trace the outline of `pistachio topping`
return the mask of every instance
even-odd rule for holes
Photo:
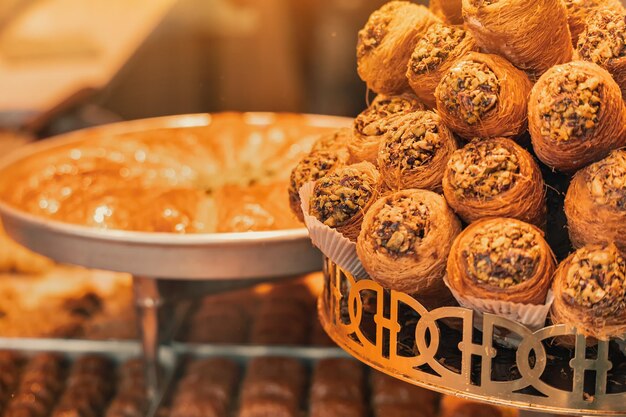
[[[372,13],[363,29],[358,32],[357,57],[360,58],[366,55],[381,44],[388,31],[388,27],[394,17],[395,12],[399,9],[404,6],[404,2],[397,1],[388,3],[378,10]]]
[[[448,112],[456,115],[470,125],[477,124],[490,111],[496,107],[500,87],[500,83],[494,72],[484,63],[465,61],[453,67],[449,73],[442,80],[439,90],[439,98]]]
[[[469,198],[492,198],[510,189],[515,183],[520,171],[518,156],[511,150],[499,143],[492,141],[469,143],[461,150],[455,152],[448,163],[448,168],[450,172],[450,183],[458,197]]]
[[[290,194],[296,195],[304,184],[310,181],[315,181],[327,174],[327,173],[341,164],[337,155],[337,154],[330,151],[314,151],[302,159],[291,172],[289,190]]]
[[[471,0],[471,2],[473,6],[478,8],[482,6],[486,6],[498,3],[499,0]]]
[[[546,82],[542,96],[537,107],[542,120],[540,127],[540,131],[542,135],[558,142],[566,142],[571,140],[584,139],[596,126],[601,105],[601,98],[600,94],[601,80],[595,76],[590,76],[574,69],[567,73],[558,73]]]
[[[450,54],[467,36],[467,32],[461,28],[438,23],[431,26],[423,37],[418,42],[409,62],[409,67],[412,72],[418,75],[421,75],[436,69],[447,59]]]
[[[442,144],[439,136],[439,132],[436,115],[431,112],[417,112],[413,118],[413,115],[397,119],[392,123],[386,132],[387,136],[380,150],[380,154],[383,163],[389,167],[396,167],[403,171],[412,170],[428,163],[433,157]]]
[[[600,307],[603,315],[610,315],[625,308],[626,296],[626,261],[613,244],[605,248],[591,247],[584,247],[578,250],[571,260],[564,283],[564,300],[573,305],[589,308]]]
[[[609,10],[597,11],[589,20],[585,32],[580,36],[577,47],[579,53],[583,59],[589,61],[602,65],[606,64],[609,60],[626,56],[626,15]]]
[[[626,210],[626,150],[618,150],[609,155],[607,158],[590,166],[587,172],[587,185],[590,193],[596,203],[601,205],[605,205],[616,208],[620,210]]]
[[[463,254],[467,267],[467,272],[474,280],[496,288],[507,288],[524,282],[531,278],[535,272],[540,259],[540,249],[537,238],[537,233],[530,225],[503,223],[498,222],[489,224],[476,233]]]
[[[417,98],[411,95],[405,94],[404,95],[388,96],[381,95],[376,98],[370,107],[357,116],[354,123],[355,131],[360,134],[370,136],[379,135],[384,132],[379,122],[383,119],[392,116],[404,115],[424,108]]]
[[[357,169],[349,166],[339,170],[336,170],[325,176],[319,179],[316,183],[310,203],[310,210],[312,215],[325,224],[330,227],[338,227],[345,224],[367,205],[373,195],[375,184],[372,183],[370,179]]]
[[[319,151],[323,151],[341,149],[346,147],[349,140],[352,134],[351,129],[347,128],[343,128],[335,131],[331,133],[322,135],[316,140],[312,147],[312,152]]]
[[[396,257],[414,254],[416,245],[427,235],[430,223],[428,207],[422,202],[410,197],[404,197],[395,201],[388,201],[382,209],[377,214],[374,225],[372,229],[373,237],[380,252]]]

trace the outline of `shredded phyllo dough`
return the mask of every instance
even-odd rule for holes
[[[375,136],[380,135],[383,131],[379,122],[383,119],[390,116],[407,114],[421,109],[421,104],[417,99],[409,96],[393,96],[377,98],[368,109],[361,113],[355,120],[355,129],[358,133],[369,136]]]
[[[475,7],[479,8],[482,6],[486,6],[494,4],[498,2],[500,0],[471,0],[472,5]]]
[[[591,311],[602,311],[602,315],[610,315],[625,308],[626,294],[626,261],[614,245],[601,249],[582,248],[574,255],[567,273],[564,292],[564,300],[570,304],[588,308],[595,308]]]
[[[496,107],[499,91],[499,80],[493,71],[485,63],[471,62],[466,62],[456,66],[442,80],[442,88],[440,98],[448,111],[461,117],[467,124],[472,125],[477,123],[491,110]]]
[[[609,60],[626,56],[626,15],[607,10],[596,14],[589,21],[586,30],[579,39],[578,46],[578,50],[583,59],[602,65],[608,62]]]
[[[430,27],[424,37],[420,39],[412,56],[409,65],[412,72],[418,75],[424,74],[437,68],[447,59],[449,55],[467,36],[467,32],[461,28],[437,23]]]
[[[498,288],[507,288],[521,283],[533,277],[540,259],[540,248],[536,237],[536,233],[531,227],[518,224],[493,224],[478,231],[463,254],[467,264],[468,272],[471,277],[479,282]]]
[[[427,206],[422,202],[409,197],[404,197],[398,200],[388,202],[377,214],[372,232],[377,246],[377,250],[395,257],[414,254],[416,245],[425,237],[428,232],[429,224],[429,211]]]
[[[360,58],[367,54],[372,50],[379,46],[384,38],[387,34],[389,25],[393,18],[396,11],[402,6],[402,2],[391,2],[373,13],[368,20],[364,28],[358,32],[357,56]]]
[[[600,90],[601,80],[597,77],[593,77],[574,70],[566,74],[559,73],[548,81],[538,104],[538,110],[542,119],[542,123],[540,127],[542,135],[556,141],[568,141],[574,139],[583,139],[597,125],[601,102]]]
[[[388,138],[385,141],[380,152],[385,165],[392,167],[397,167],[403,171],[415,169],[429,162],[433,157],[442,144],[439,135],[437,122],[431,114],[424,112],[417,120],[413,118],[395,122],[391,126],[387,131]]]
[[[373,194],[375,184],[371,183],[371,180],[358,170],[348,167],[342,170],[333,172],[317,181],[310,203],[311,214],[329,227],[338,227],[343,225],[367,205]]]
[[[509,149],[497,143],[491,142],[479,142],[470,144],[461,150],[454,153],[449,162],[451,172],[450,183],[458,196],[469,198],[492,198],[510,189],[514,184],[520,171],[519,161],[517,155]]]
[[[599,205],[607,205],[622,210],[626,210],[626,151],[620,150],[613,153],[605,159],[589,167],[587,184],[592,197]]]
[[[311,153],[301,160],[293,170],[290,177],[290,192],[294,193],[298,193],[299,189],[306,183],[310,181],[315,181],[322,177],[338,165],[338,157],[335,153],[327,151],[317,151]]]

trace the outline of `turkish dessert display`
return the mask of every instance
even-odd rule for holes
[[[281,230],[302,227],[291,215],[285,197],[291,167],[309,150],[319,135],[330,130],[304,115],[285,114],[277,115],[225,113],[207,116],[207,126],[186,126],[182,119],[178,126],[156,128],[157,122],[136,122],[130,127],[98,128],[72,134],[61,144],[41,148],[4,167],[0,189],[0,200],[11,207],[45,219],[103,229],[115,229],[131,231],[180,233],[212,233]]]
[[[536,329],[551,323],[566,323],[583,335],[602,340],[619,336],[626,312],[624,265],[626,210],[626,108],[622,93],[626,50],[625,9],[616,1],[540,0],[467,0],[459,1],[433,1],[429,9],[404,1],[391,1],[372,14],[358,35],[357,52],[358,75],[378,97],[355,120],[351,136],[348,130],[325,160],[342,160],[346,147],[350,156],[347,163],[325,165],[299,189],[300,206],[291,205],[296,215],[304,218],[312,240],[330,260],[357,280],[369,278],[393,295],[396,290],[411,296],[427,308],[461,305],[478,312],[498,315]]]
[[[95,354],[86,354],[73,360],[68,359],[61,355],[53,353],[36,353],[28,357],[18,352],[0,351],[0,417],[37,417],[46,416],[61,417],[65,416],[136,417],[145,416],[148,410],[149,402],[145,390],[142,362],[134,359],[118,364],[107,357]]]

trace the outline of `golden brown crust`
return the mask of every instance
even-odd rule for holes
[[[437,297],[449,300],[450,294],[443,281],[446,260],[453,239],[461,230],[461,224],[447,204],[442,196],[426,190],[404,190],[381,198],[375,202],[365,216],[361,232],[357,242],[357,253],[364,267],[372,279],[380,283],[383,287],[417,295],[418,299],[426,299],[431,297],[431,301]]]
[[[310,214],[326,225],[337,230],[350,240],[355,241],[360,231],[364,215],[378,197],[380,189],[380,175],[374,166],[368,162],[361,163],[340,167],[316,181],[310,201]]]
[[[491,218],[477,221],[466,228],[454,241],[447,264],[447,277],[449,285],[462,296],[469,296],[482,299],[489,299],[526,304],[544,304],[556,265],[552,251],[543,237],[542,231],[530,224],[512,218]]]
[[[318,139],[314,143],[311,149],[311,152],[318,151],[347,151],[347,146],[352,138],[352,129],[348,128],[342,128],[335,131],[325,134],[320,135]]]
[[[440,18],[445,22],[449,24],[456,25],[463,25],[462,6],[462,0],[431,0],[429,3],[429,7],[432,13],[433,13]]]
[[[622,90],[622,96],[626,98],[626,15],[623,10],[619,11],[615,11],[608,9],[597,10],[590,16],[586,22],[586,27],[580,36],[577,46],[577,53],[580,58],[587,61],[593,62],[607,69]]]
[[[588,337],[604,340],[609,338],[622,336],[626,330],[626,261],[623,255],[614,244],[604,246],[588,245],[577,250],[562,262],[555,273],[552,288],[555,298],[551,310],[551,316],[553,324],[564,324],[576,327],[578,331]]]
[[[367,161],[373,164],[377,163],[378,152],[384,129],[380,128],[382,124],[387,123],[390,118],[396,117],[420,110],[424,110],[424,106],[415,95],[410,93],[392,96],[378,95],[370,106],[356,117],[354,123],[352,136],[348,143],[348,149],[350,153],[350,162],[355,163]]]
[[[619,150],[613,152],[606,158],[580,171],[575,175],[570,184],[565,200],[565,211],[568,221],[569,234],[574,247],[578,248],[590,244],[606,244],[614,242],[620,250],[626,251],[626,150]]]
[[[569,27],[573,45],[576,46],[579,40],[579,36],[585,29],[587,19],[599,10],[612,10],[618,12],[623,12],[624,10],[620,0],[562,0],[566,8]]]
[[[410,188],[426,189],[440,192],[442,188],[441,183],[447,162],[452,154],[457,148],[455,138],[436,113],[429,111],[417,111],[388,121],[380,126],[385,132],[378,152],[378,167],[386,187],[391,190],[398,190]]]
[[[553,67],[540,78],[533,88],[529,102],[529,128],[535,153],[545,164],[555,169],[566,172],[572,172],[605,157],[610,151],[626,144],[625,128],[626,122],[626,110],[619,87],[607,71],[592,62],[575,61],[569,63]]]
[[[573,51],[565,8],[560,0],[501,0],[497,1],[479,0],[463,0],[463,13],[466,27],[474,36],[477,42],[485,51],[503,56],[517,67],[536,77],[555,65],[567,62],[572,59]]]
[[[444,122],[456,133],[466,139],[497,137],[519,137],[527,128],[527,101],[532,85],[527,76],[500,56],[470,52],[454,64],[448,73],[441,80],[435,91],[438,111]]]
[[[530,154],[510,139],[502,138],[494,138],[469,144],[454,153],[448,163],[443,179],[443,192],[449,204],[463,220],[469,223],[485,217],[512,217],[533,224],[541,228],[545,227],[546,215],[545,186],[541,172],[536,162]]]
[[[391,1],[373,13],[358,34],[357,55],[357,70],[359,75],[367,84],[368,88],[378,93],[387,94],[397,94],[410,90],[405,74],[407,64],[417,41],[432,24],[441,21],[424,6],[413,4],[407,1]]]
[[[411,87],[419,99],[431,107],[436,107],[435,90],[441,79],[451,68],[454,62],[470,51],[477,50],[477,46],[471,34],[460,27],[451,26],[440,23],[436,23],[429,28],[424,36],[418,41],[409,61],[407,69],[407,77]]]

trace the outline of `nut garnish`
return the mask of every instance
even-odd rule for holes
[[[626,56],[626,15],[609,10],[597,11],[589,20],[585,32],[580,36],[577,47],[579,53],[583,59],[602,65],[606,64],[609,60]]]
[[[349,140],[351,136],[351,129],[347,128],[342,128],[331,133],[320,136],[315,142],[312,147],[312,152],[319,151],[324,151],[341,149],[346,147]]]
[[[339,159],[336,153],[329,151],[314,151],[302,159],[291,172],[290,180],[289,193],[296,196],[301,187],[306,183],[310,181],[315,181],[327,174],[331,170],[340,165]]]
[[[486,226],[474,235],[463,255],[466,261],[467,271],[472,278],[482,283],[499,288],[507,288],[521,283],[532,277],[535,272],[540,259],[540,249],[535,230],[530,226],[526,226],[519,224],[507,224],[497,223]]]
[[[593,130],[597,123],[601,100],[600,89],[602,82],[598,77],[590,76],[579,71],[574,70],[568,73],[558,73],[547,82],[540,101],[536,106],[543,121],[539,129],[542,135],[556,141],[567,141],[579,139],[585,139],[586,135]]]
[[[593,248],[585,247],[578,250],[571,260],[565,281],[564,298],[566,302],[588,308],[598,307],[598,311],[602,311],[602,315],[609,315],[625,308],[626,294],[626,261],[614,245],[603,248]]]
[[[415,253],[415,246],[425,237],[428,232],[430,220],[429,219],[429,208],[422,202],[409,197],[404,197],[390,204],[386,204],[378,213],[376,217],[372,232],[379,251],[386,254],[396,257],[407,255],[411,255]]]
[[[399,95],[395,96],[378,96],[374,101],[370,107],[357,116],[354,122],[355,131],[360,134],[368,136],[376,136],[384,132],[379,123],[382,119],[392,116],[402,115],[422,109],[424,107],[417,98],[409,95]]]
[[[607,158],[590,166],[587,171],[587,186],[591,195],[596,203],[616,208],[620,210],[626,210],[626,150],[618,150],[609,155]]]
[[[409,67],[413,73],[420,75],[434,70],[440,66],[448,57],[450,53],[466,38],[467,32],[461,28],[438,23],[431,26],[423,37],[418,42],[409,62]]]
[[[439,135],[437,120],[434,114],[430,112],[418,112],[419,116],[415,118],[412,117],[405,121],[404,118],[400,119],[396,119],[394,123],[391,123],[386,133],[387,137],[380,149],[380,155],[384,164],[390,167],[397,167],[403,171],[414,169],[429,162],[433,157],[442,144]]]
[[[390,2],[372,14],[368,20],[364,28],[358,32],[357,57],[361,58],[372,50],[379,46],[388,32],[388,27],[394,16],[394,14],[399,8],[403,6],[403,2]]]
[[[455,114],[470,125],[476,124],[490,111],[496,107],[500,87],[500,83],[494,72],[485,63],[466,61],[454,66],[447,75],[443,78],[439,90],[439,98],[449,113]]]
[[[486,6],[494,4],[498,2],[500,0],[471,0],[472,5],[475,7],[479,8],[482,6]]]
[[[469,144],[453,154],[448,164],[451,173],[450,178],[450,183],[458,196],[470,198],[491,198],[512,188],[520,171],[519,160],[515,153],[500,144],[492,142],[478,142]]]
[[[343,225],[367,205],[373,194],[375,185],[360,171],[351,167],[346,167],[342,170],[334,171],[318,180],[316,183],[310,203],[310,210],[312,215],[325,224],[330,227],[338,227]]]

